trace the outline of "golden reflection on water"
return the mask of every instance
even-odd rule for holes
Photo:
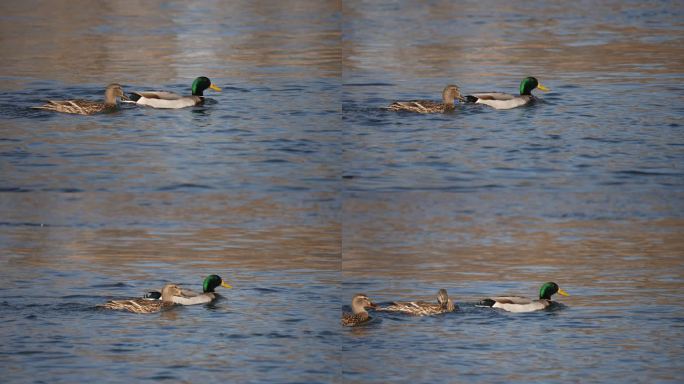
[[[239,194],[200,195],[181,204],[173,204],[165,208],[164,204],[145,208],[130,202],[126,205],[126,196],[116,196],[111,200],[99,198],[88,199],[89,193],[84,198],[69,202],[59,201],[57,210],[54,201],[36,199],[37,217],[23,217],[22,222],[30,223],[32,219],[42,219],[47,224],[41,227],[34,221],[30,227],[13,227],[5,232],[7,261],[15,266],[71,269],[74,263],[87,270],[105,271],[115,269],[135,277],[141,269],[144,277],[146,266],[174,266],[181,269],[197,269],[214,268],[221,270],[236,268],[264,270],[302,269],[321,270],[339,270],[341,233],[339,223],[327,215],[327,207],[316,204],[291,203],[276,199],[277,195],[253,198]],[[172,194],[161,193],[145,198],[160,201],[173,201]],[[81,224],[74,226],[61,225],[65,217],[78,217]],[[101,228],[99,223],[108,217],[113,219],[105,226]],[[154,226],[145,225],[145,221],[160,223]],[[165,229],[163,222],[172,226]]]
[[[353,37],[343,41],[343,65],[353,83],[353,73],[365,71],[397,74],[399,79],[410,79],[416,77],[453,77],[465,82],[482,77],[494,76],[511,77],[511,69],[549,78],[561,74],[565,77],[573,74],[600,75],[600,82],[608,71],[621,73],[650,74],[680,74],[684,68],[684,47],[681,36],[674,36],[671,29],[654,24],[640,24],[638,19],[631,25],[610,22],[610,15],[622,15],[646,6],[638,3],[610,2],[592,5],[590,10],[585,3],[534,3],[496,4],[496,12],[491,11],[492,4],[485,2],[465,2],[439,1],[429,4],[409,2],[387,5],[351,0],[343,2],[345,17],[354,22],[347,32]],[[675,11],[665,17],[666,24],[674,23]],[[405,28],[417,19],[425,21],[409,29]],[[662,4],[663,9],[671,6],[681,8],[681,4]]]
[[[40,9],[49,9],[50,17],[32,18],[36,5],[32,2],[1,2],[0,9],[1,14],[26,15],[4,19],[0,26],[0,50],[13,53],[1,58],[0,76],[28,77],[72,83],[86,82],[105,83],[113,81],[138,84],[166,84],[177,79],[191,79],[199,75],[253,79],[277,73],[279,77],[310,77],[314,72],[322,77],[338,77],[340,72],[339,22],[336,15],[340,3],[336,1],[225,1],[206,3],[169,2],[156,0],[105,2],[77,1],[53,1],[40,4]],[[225,34],[227,22],[239,33]],[[289,66],[293,71],[282,71]]]

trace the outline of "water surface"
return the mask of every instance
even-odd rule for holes
[[[111,2],[2,2],[0,78],[0,313],[0,367],[7,382],[139,381],[318,382],[677,382],[682,377],[683,201],[683,7],[669,2],[529,2],[513,5],[484,2],[206,2]],[[184,93],[197,75],[209,76],[224,92],[209,92],[206,105],[171,112],[128,106],[113,114],[87,117],[56,114],[28,109],[48,98],[100,98],[107,83],[117,81],[127,90],[163,88]],[[495,90],[514,92],[523,76],[534,75],[552,89],[533,106],[506,111],[464,105],[451,114],[426,116],[383,111],[395,99],[437,98],[445,84],[457,83],[465,93]],[[218,273],[235,287],[215,303],[144,316],[95,309],[108,299],[135,296],[171,281],[196,289],[208,273]],[[421,318],[379,314],[369,327],[345,330],[339,326],[340,308],[348,309],[350,297],[361,290],[380,302],[402,299],[431,300],[443,286],[462,309],[444,316]],[[558,310],[529,314],[507,314],[473,306],[482,296],[506,293],[534,295],[543,281],[556,281],[573,296],[560,298]]]
[[[682,289],[684,285],[683,157],[682,9],[681,4],[648,2],[566,3],[533,2],[511,5],[489,2],[388,3],[344,1],[343,46],[344,191],[343,204],[343,306],[358,291],[380,302],[396,300],[436,300],[437,289],[445,287],[462,311],[428,319],[379,314],[373,326],[343,333],[343,377],[349,381],[379,382],[677,382],[683,377]],[[553,90],[547,93],[535,91],[540,100],[532,106],[503,111],[477,106],[459,106],[454,113],[430,116],[381,110],[395,100],[438,99],[445,84],[458,84],[464,93],[483,91],[516,92],[521,78],[532,75]],[[486,295],[515,294],[534,296],[544,281],[555,281],[573,296],[559,298],[559,310],[529,314],[509,314],[473,306]]]
[[[339,17],[334,3],[316,1],[275,4],[268,2],[214,2],[198,4],[126,1],[109,4],[62,2],[3,2],[0,47],[10,53],[1,59],[0,124],[0,313],[4,326],[0,328],[0,367],[7,382],[199,382],[331,382],[339,379],[338,305],[340,270],[340,140]],[[224,91],[206,93],[208,101],[200,107],[169,111],[126,106],[118,113],[95,116],[72,116],[28,109],[48,99],[78,98],[101,99],[105,85],[116,80],[128,91],[160,88],[187,93],[194,77],[206,75]],[[170,281],[198,290],[203,277],[215,272],[235,286],[213,305],[182,308],[147,316],[98,310],[95,306],[113,298],[137,297]]]

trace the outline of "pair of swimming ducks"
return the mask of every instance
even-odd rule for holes
[[[420,113],[443,113],[455,110],[455,101],[466,103],[484,104],[497,109],[510,109],[526,105],[535,100],[531,92],[535,89],[546,91],[551,90],[541,84],[533,77],[527,77],[521,81],[519,88],[519,95],[515,95],[501,92],[492,92],[476,93],[462,97],[459,87],[455,85],[449,85],[444,88],[441,102],[426,100],[398,101],[391,104],[387,109],[393,111],[406,111]]]
[[[352,300],[352,313],[343,313],[341,322],[343,326],[360,326],[371,320],[366,308],[372,308],[378,311],[395,312],[418,316],[425,316],[441,314],[455,311],[457,307],[449,297],[445,289],[439,289],[436,303],[418,301],[408,302],[394,302],[385,307],[380,307],[371,301],[366,294],[356,294]],[[519,313],[536,311],[545,309],[552,305],[551,297],[557,293],[564,296],[570,296],[554,282],[547,282],[541,286],[538,300],[516,296],[506,296],[492,297],[481,300],[477,305],[488,307],[499,308],[506,311]]]
[[[210,303],[218,297],[214,289],[220,286],[228,289],[233,288],[219,276],[213,274],[206,277],[203,282],[203,292],[199,293],[188,289],[183,289],[175,284],[166,284],[161,291],[150,291],[144,297],[131,299],[119,300],[112,300],[101,306],[102,308],[126,311],[136,313],[153,313],[170,308],[176,305],[186,305],[205,304]]]
[[[67,113],[89,115],[97,113],[114,111],[118,108],[117,97],[123,101],[156,108],[178,109],[202,104],[204,100],[203,92],[208,89],[219,91],[222,90],[215,85],[206,77],[202,76],[195,79],[192,85],[192,94],[188,96],[182,96],[168,91],[156,91],[134,92],[126,97],[120,84],[110,84],[105,91],[105,103],[82,100],[68,100],[56,101],[50,100],[46,105],[32,108]],[[393,111],[406,111],[420,113],[443,113],[455,110],[455,101],[488,105],[496,109],[511,109],[531,103],[535,99],[531,92],[535,89],[547,91],[550,89],[540,84],[535,77],[526,77],[520,84],[519,95],[515,95],[499,92],[475,93],[471,95],[462,96],[457,85],[449,85],[442,91],[442,102],[426,100],[398,101],[391,104],[387,109]]]
[[[112,112],[118,109],[118,105],[117,100],[120,99],[125,102],[156,108],[171,109],[178,109],[202,104],[204,101],[204,91],[210,89],[221,92],[221,88],[213,84],[209,78],[203,76],[195,79],[191,87],[192,92],[191,95],[183,96],[172,92],[164,91],[155,91],[133,92],[125,96],[121,85],[115,83],[108,85],[105,91],[105,98],[104,102],[97,102],[85,100],[49,100],[47,104],[33,108],[73,114],[90,115],[105,112]]]

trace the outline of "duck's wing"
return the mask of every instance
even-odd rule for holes
[[[172,305],[171,303],[165,303],[160,300],[149,300],[138,298],[139,299],[113,300],[109,301],[105,304],[100,306],[102,308],[117,310],[121,310],[136,313],[154,313],[159,311]]]
[[[525,105],[532,100],[532,96],[528,95],[519,95],[517,96],[510,94],[498,92],[491,92],[487,93],[476,93],[465,97],[468,100],[474,100],[475,103],[488,105],[496,109],[510,109]]]
[[[142,298],[148,300],[161,300],[162,293],[161,292],[156,290],[152,290],[145,293]]]
[[[518,296],[500,296],[498,297],[493,297],[489,298],[491,299],[498,303],[505,304],[528,304],[532,302],[533,300],[529,298]]]
[[[550,305],[550,301],[546,300],[533,300],[528,298],[517,296],[501,296],[497,297],[493,297],[485,299],[480,302],[482,305],[502,309],[506,311],[519,313],[537,311],[545,308]]]
[[[143,97],[149,99],[175,100],[184,97],[180,95],[172,92],[164,91],[144,91],[142,92],[132,92],[131,95],[136,96]]]
[[[530,312],[541,310],[546,308],[550,305],[550,301],[546,300],[530,300],[526,303],[515,303],[501,302],[497,301],[492,307],[502,309],[509,312],[519,313]]]
[[[477,93],[473,93],[472,96],[474,96],[478,98],[478,99],[487,100],[510,100],[515,98],[516,96],[511,94],[500,92],[481,92]]]
[[[178,109],[197,105],[202,103],[203,101],[202,97],[196,96],[188,96],[173,98],[167,98],[147,97],[143,96],[134,101],[138,104],[148,106],[155,108],[166,109]],[[134,99],[135,96],[131,98]]]
[[[411,302],[394,302],[389,306],[377,309],[379,311],[393,312],[397,312],[414,315],[421,316],[431,315],[440,313],[444,312],[443,308],[438,304],[428,302],[420,301],[415,301]]]
[[[364,323],[370,320],[372,318],[366,313],[355,314],[349,313],[343,313],[341,323],[344,326],[356,326]]]
[[[173,296],[172,301],[177,304],[185,305],[189,305],[204,304],[212,302],[216,298],[215,294],[211,293],[200,293],[187,289],[183,289],[180,296]]]
[[[445,105],[442,103],[429,100],[414,100],[410,101],[396,101],[386,108],[392,111],[408,111],[420,113],[424,113],[443,112],[445,109]]]
[[[74,100],[48,100],[48,104],[31,108],[38,109],[75,114],[81,114],[86,115],[100,112],[106,109],[108,107],[103,103],[79,99]]]

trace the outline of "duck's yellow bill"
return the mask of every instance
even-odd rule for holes
[[[563,290],[559,288],[558,292],[557,293],[564,296],[571,296],[568,293]]]
[[[225,288],[231,289],[233,287],[227,283],[228,282],[222,281],[221,286]]]
[[[542,85],[543,84],[538,84],[537,88],[542,91],[550,91],[550,88],[547,87]]]
[[[213,90],[217,91],[221,91],[221,88],[213,84],[212,85],[211,83],[210,88]]]

